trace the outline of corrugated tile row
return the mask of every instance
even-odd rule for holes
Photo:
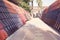
[[[57,1],[55,2],[50,6],[49,7],[46,13],[46,8],[44,11],[41,19],[47,24],[50,26],[51,26],[55,29],[60,32],[60,2]]]
[[[29,12],[26,12],[23,8],[20,7],[22,11],[19,11],[19,13],[18,13],[18,10],[16,11],[16,9],[14,9],[16,5],[15,4],[11,5],[11,3],[7,1],[5,1],[5,2],[1,0],[0,0],[0,40],[5,40],[9,36],[14,33],[15,31],[18,30],[19,28],[22,27],[23,24],[26,22],[27,19],[25,17],[24,14]],[[23,14],[23,10],[25,13]],[[18,7],[15,8],[19,9]],[[12,6],[14,6],[14,8]],[[11,10],[13,11],[11,12]],[[21,13],[20,15],[19,13]],[[9,4],[9,5],[8,5]],[[15,5],[15,6],[14,5]],[[24,22],[24,23],[23,23]]]

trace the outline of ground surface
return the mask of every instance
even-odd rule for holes
[[[26,23],[23,27],[16,31],[16,32],[6,39],[7,40],[60,40],[60,35],[50,27],[42,21],[40,19],[36,18],[35,18],[31,20]]]

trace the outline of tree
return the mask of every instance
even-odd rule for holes
[[[31,9],[33,9],[33,0],[29,0],[30,3],[31,1],[32,7]]]
[[[38,12],[39,14],[40,12],[40,18],[42,15],[42,0],[37,0],[38,5],[40,9]]]
[[[19,6],[30,12],[29,3],[30,0],[17,0],[18,4],[19,2],[18,6]]]
[[[42,17],[42,0],[37,0],[39,8],[40,8],[40,11],[39,11]]]
[[[37,0],[38,4],[39,7],[42,8],[42,0]]]

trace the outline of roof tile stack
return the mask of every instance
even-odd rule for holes
[[[25,24],[25,23],[27,20],[25,14],[29,13],[23,9],[24,8],[19,7],[16,5],[6,0],[1,1],[3,0],[1,0],[0,3],[0,40],[4,40],[9,36],[12,34],[17,30],[24,24]]]
[[[57,24],[60,25],[60,15],[59,17],[60,13],[60,1],[57,1],[55,2],[51,5],[49,7],[46,13],[46,8],[44,12],[43,11],[42,19],[43,21],[50,26],[51,26],[59,31],[60,31],[60,26],[57,26]]]

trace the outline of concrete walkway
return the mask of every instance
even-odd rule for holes
[[[41,20],[38,18],[33,18],[33,19],[27,22],[23,27],[16,31],[16,32],[6,39],[7,40],[60,40],[60,35],[54,30],[46,24]]]

